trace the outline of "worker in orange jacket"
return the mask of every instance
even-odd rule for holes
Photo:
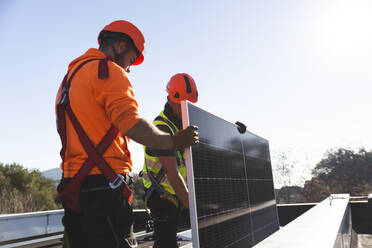
[[[138,110],[131,83],[127,76],[130,71],[130,66],[141,64],[144,59],[143,55],[145,40],[140,30],[130,22],[119,20],[111,23],[103,28],[98,37],[99,49],[92,48],[69,64],[68,71],[58,91],[56,102],[57,124],[62,143],[61,151],[63,176],[58,189],[65,211],[63,222],[70,247],[131,247],[127,239],[133,222],[131,205],[132,195],[129,185],[129,175],[132,169],[132,162],[128,148],[127,141],[131,139],[141,144],[159,149],[183,149],[199,141],[195,126],[191,126],[172,135],[161,131],[152,124],[140,117]]]

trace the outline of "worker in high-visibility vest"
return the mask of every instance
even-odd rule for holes
[[[85,53],[71,62],[66,75],[58,91],[56,103],[57,121],[57,127],[62,143],[61,153],[63,176],[57,190],[65,211],[63,219],[63,223],[70,247],[109,248],[126,247],[137,244],[127,241],[133,221],[131,204],[133,197],[132,191],[128,186],[130,179],[128,175],[132,169],[132,162],[127,143],[131,139],[141,144],[162,149],[183,149],[197,142],[199,138],[195,127],[189,127],[172,135],[161,131],[139,116],[132,86],[127,75],[131,65],[137,65],[142,63],[145,40],[140,30],[130,22],[119,20],[111,23],[103,28],[98,37],[99,49],[91,48]]]
[[[178,214],[181,209],[188,209],[189,205],[185,163],[184,150],[180,149],[175,151],[169,149],[165,150],[159,147],[155,148],[144,147],[145,159],[144,166],[142,171],[145,190],[145,205],[150,209],[154,222],[154,233],[155,239],[154,248],[165,247],[169,248],[178,247],[176,233],[177,235],[177,220]],[[153,124],[163,131],[173,135],[182,129],[181,100],[187,100],[194,103],[198,101],[198,91],[194,79],[189,75],[185,73],[177,73],[169,81],[166,89],[168,93],[167,102],[162,112],[154,119]]]

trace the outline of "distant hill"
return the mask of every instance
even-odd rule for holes
[[[62,170],[59,168],[53,168],[55,169],[51,169],[41,172],[44,177],[48,178],[54,180],[52,181],[60,180],[62,175]]]

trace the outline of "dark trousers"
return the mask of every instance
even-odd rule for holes
[[[115,190],[106,187],[108,182],[102,175],[97,176],[88,176],[85,180],[79,199],[82,212],[80,213],[65,207],[65,214],[62,220],[67,235],[70,248],[96,248],[100,248],[105,247],[110,248],[129,247],[125,239],[130,235],[130,228],[133,222],[132,213],[132,209],[127,200],[121,195],[122,186]],[[97,188],[100,190],[91,190]]]
[[[151,211],[151,214],[154,220],[154,236],[155,240],[154,244],[154,248],[178,248],[177,239],[177,229],[178,213],[179,211],[174,204],[169,201],[165,199],[162,199],[157,191],[154,191],[151,195],[148,201],[148,205]]]

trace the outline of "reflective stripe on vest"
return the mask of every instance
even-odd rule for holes
[[[145,159],[143,169],[143,183],[146,188],[151,188],[152,183],[148,175],[147,168],[155,178],[158,172],[162,169],[162,165],[158,157],[151,156],[146,152],[146,148],[144,145],[144,149]],[[163,110],[158,117],[152,123],[157,126],[160,125],[164,125],[168,127],[171,131],[173,135],[179,131],[175,124],[168,119],[165,115]],[[187,176],[184,156],[178,149],[176,152],[176,157],[177,162],[178,170],[186,183]],[[172,194],[176,194],[168,178],[166,173],[163,178],[159,183],[165,190]]]

